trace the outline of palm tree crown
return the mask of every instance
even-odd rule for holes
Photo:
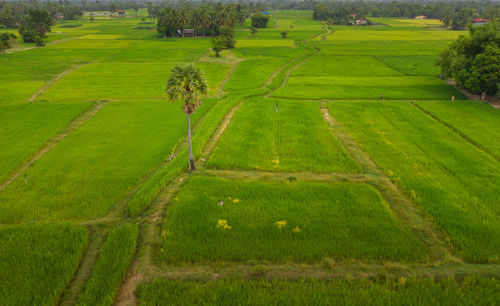
[[[173,67],[171,71],[171,74],[167,82],[167,86],[166,91],[170,101],[181,100],[188,106],[183,107],[186,114],[191,114],[201,102],[201,100],[207,93],[207,84],[203,72],[192,64],[186,64],[182,65],[180,64]]]

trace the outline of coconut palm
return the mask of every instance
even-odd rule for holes
[[[188,135],[189,163],[189,169],[194,172],[195,168],[193,156],[191,138],[190,116],[201,104],[201,100],[207,93],[207,83],[201,70],[192,64],[186,64],[182,65],[177,65],[172,68],[170,77],[167,82],[166,92],[170,101],[182,100],[184,104],[182,108],[187,117]]]

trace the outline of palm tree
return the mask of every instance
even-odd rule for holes
[[[182,100],[184,103],[182,108],[187,117],[189,158],[189,169],[193,172],[195,169],[194,160],[193,156],[191,138],[190,115],[195,112],[196,108],[201,105],[201,98],[207,94],[207,83],[201,70],[192,64],[179,65],[172,67],[171,74],[167,82],[166,92],[170,101]]]

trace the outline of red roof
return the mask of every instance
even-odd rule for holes
[[[477,18],[472,21],[474,22],[490,22],[488,21],[490,20],[481,18]]]

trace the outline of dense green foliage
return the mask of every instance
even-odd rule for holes
[[[14,34],[10,33],[0,33],[0,53],[1,53],[6,49],[10,48],[14,45],[16,37]]]
[[[78,266],[87,242],[88,236],[87,230],[82,226],[67,224],[33,224],[29,225],[0,227],[0,287],[1,305],[55,305],[64,290],[71,280]]]
[[[250,281],[237,280],[231,281],[216,281],[205,283],[159,280],[149,284],[145,284],[140,287],[138,293],[141,305],[234,305],[236,300],[241,305],[366,305],[472,305],[487,305],[499,303],[500,282],[494,279],[484,278],[467,278],[461,282],[451,279],[435,280],[431,278],[407,279],[403,277],[397,280],[378,281],[364,280],[334,280],[328,281],[306,280],[295,281],[281,280],[268,281],[264,280]]]
[[[106,241],[99,253],[99,257],[85,286],[85,288],[78,301],[78,305],[109,305],[113,304],[116,292],[127,270],[135,251],[138,232],[138,226],[134,224],[127,224],[112,228],[109,233]]]
[[[36,42],[37,44],[41,44],[41,40],[46,37],[46,33],[51,31],[51,26],[53,22],[50,16],[47,11],[41,10],[30,10],[26,18],[24,18],[20,24],[19,28],[19,32],[24,42]]]
[[[442,51],[437,63],[441,67],[442,77],[447,77],[456,80],[458,85],[482,94],[483,101],[487,93],[494,94],[500,91],[500,31],[498,31],[496,23],[477,27],[470,27],[470,36],[461,36],[447,49]]]
[[[270,18],[268,17],[270,16],[264,15],[265,14],[258,12],[260,13],[256,13],[251,16],[251,21],[252,27],[257,28],[266,28]]]

